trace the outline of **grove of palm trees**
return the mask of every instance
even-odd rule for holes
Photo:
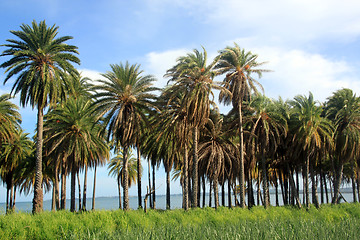
[[[196,49],[178,58],[175,65],[163,73],[169,84],[161,89],[155,87],[156,77],[143,71],[140,64],[121,60],[109,66],[109,70],[102,74],[103,80],[83,78],[76,68],[80,63],[81,56],[75,46],[71,45],[71,36],[60,36],[56,25],[48,26],[45,21],[33,21],[31,25],[23,24],[20,29],[10,31],[14,39],[3,40],[0,67],[4,69],[4,84],[12,84],[12,92],[0,96],[0,177],[7,189],[6,204],[7,212],[15,208],[16,192],[27,194],[33,193],[33,214],[43,211],[43,192],[52,191],[52,207],[54,211],[64,209],[66,205],[66,181],[69,176],[71,182],[70,211],[77,211],[75,200],[79,199],[78,210],[87,210],[86,201],[88,191],[86,183],[88,169],[108,165],[109,173],[117,179],[120,209],[129,210],[129,186],[138,187],[138,206],[143,209],[145,195],[151,208],[156,208],[156,182],[155,169],[162,165],[166,172],[166,208],[171,209],[170,181],[180,181],[182,192],[182,207],[186,210],[205,206],[205,194],[210,192],[216,209],[221,205],[231,207],[250,208],[256,205],[270,206],[270,189],[275,191],[276,206],[281,195],[283,204],[309,208],[312,204],[317,208],[326,203],[339,204],[342,196],[341,187],[346,183],[352,184],[353,202],[360,200],[360,99],[351,89],[343,88],[334,92],[323,102],[316,101],[313,94],[299,95],[285,101],[280,97],[274,100],[266,96],[261,81],[266,81],[267,66],[265,62],[259,62],[257,55],[235,43],[220,50],[212,61],[203,46],[201,50]],[[15,96],[19,96],[21,106],[30,106],[37,109],[37,125],[35,137],[31,140],[21,127],[21,118],[18,106],[10,99]],[[233,107],[228,113],[221,113],[222,104]],[[141,158],[148,160],[148,166],[141,166]],[[143,176],[142,171],[149,167],[149,176]],[[149,190],[145,193],[140,190],[145,183]],[[80,186],[80,173],[84,178],[84,185]],[[148,177],[146,184],[142,177]],[[228,195],[226,204],[224,194]],[[75,196],[77,187],[79,195]]]

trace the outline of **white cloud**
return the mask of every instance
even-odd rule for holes
[[[146,53],[146,57],[145,64],[144,65],[147,70],[147,72],[152,74],[153,75],[157,78],[156,87],[160,87],[161,88],[165,86],[166,86],[168,80],[163,77],[167,70],[176,64],[176,59],[179,57],[184,55],[188,53],[189,51],[185,49],[178,49],[176,50],[172,50],[161,52],[151,52],[147,54]]]

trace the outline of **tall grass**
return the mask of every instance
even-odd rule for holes
[[[0,239],[303,239],[359,239],[360,233],[360,204],[351,203],[336,206],[328,205],[323,205],[321,209],[311,208],[307,211],[288,207],[272,207],[266,210],[261,207],[255,207],[250,210],[237,208],[232,209],[222,208],[215,210],[211,208],[190,210],[186,212],[180,209],[168,211],[151,210],[146,214],[140,210],[135,210],[124,212],[120,210],[112,211],[99,211],[79,213],[72,213],[67,211],[53,212],[45,212],[35,215],[24,213],[17,213],[0,216]]]

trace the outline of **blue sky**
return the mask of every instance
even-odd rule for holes
[[[280,96],[287,100],[298,94],[307,94],[310,90],[316,99],[323,102],[335,90],[345,87],[353,89],[356,93],[360,93],[359,55],[360,45],[360,2],[355,0],[336,1],[332,0],[256,0],[252,1],[236,0],[200,0],[196,1],[184,0],[140,0],[130,1],[108,0],[101,1],[35,0],[31,1],[19,0],[5,0],[0,2],[0,44],[5,43],[6,39],[13,38],[9,30],[18,30],[22,23],[29,24],[34,20],[39,22],[45,19],[48,25],[56,24],[59,28],[59,36],[69,35],[75,38],[68,43],[79,47],[81,64],[78,68],[83,74],[95,80],[100,78],[99,73],[104,73],[110,69],[109,65],[127,61],[131,63],[139,63],[146,74],[154,74],[158,79],[157,86],[162,87],[168,81],[162,77],[167,69],[173,65],[178,57],[204,45],[210,58],[214,58],[218,51],[235,42],[247,50],[259,55],[258,60],[268,62],[264,67],[273,71],[264,75],[260,81],[263,85],[266,95],[275,98]],[[97,196],[117,196],[115,179],[107,177],[106,167],[98,171],[97,188]],[[22,127],[28,132],[33,134],[36,122],[36,113],[28,107],[20,109],[23,119]],[[162,168],[158,172],[159,193],[165,194],[165,176]],[[12,86],[10,82],[0,87],[0,94],[9,92]],[[173,183],[172,193],[180,193],[179,183]],[[5,201],[5,190],[0,188],[0,202]],[[18,196],[17,201],[31,200],[31,196]],[[92,177],[89,177],[88,194],[92,191]],[[132,187],[129,195],[136,195],[136,187]],[[0,83],[4,78],[4,71],[0,69]],[[44,199],[50,199],[50,195],[46,194]],[[143,179],[143,189],[147,188]],[[221,105],[220,110],[227,111]],[[143,175],[147,176],[147,167]],[[19,103],[17,98],[14,103]]]

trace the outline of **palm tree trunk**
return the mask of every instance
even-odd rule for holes
[[[79,171],[77,171],[77,175],[78,187],[78,192],[79,200],[78,198],[79,204],[78,208],[80,212],[82,208],[81,205],[81,186],[79,174]]]
[[[248,190],[249,188],[248,197],[248,207],[250,208],[255,205],[254,192],[253,185],[253,181],[250,167],[247,172],[248,172]]]
[[[54,179],[55,178],[54,184],[53,188],[54,186],[54,193],[55,206],[56,210],[59,210],[60,209],[59,194],[59,168],[60,167],[56,166],[55,173]]]
[[[232,207],[231,194],[231,181],[229,177],[228,182],[228,207],[231,208]]]
[[[192,187],[192,207],[194,208],[198,207],[197,199],[198,191],[198,127],[196,126],[194,127],[193,136],[193,159],[193,171],[192,178],[193,182]]]
[[[82,210],[85,211],[86,211],[87,194],[87,177],[88,167],[87,163],[85,163],[84,172],[84,177],[83,192],[83,199]]]
[[[218,181],[218,176],[215,176],[214,179],[213,186],[214,190],[214,194],[215,208],[216,210],[219,206],[219,195],[218,184],[219,186]]]
[[[351,163],[351,179],[352,183],[353,195],[353,202],[357,202],[356,190],[355,179],[355,160],[352,160]]]
[[[275,192],[275,196],[276,206],[279,206],[278,190],[278,182],[276,177],[274,182]]]
[[[7,189],[6,200],[6,213],[8,213],[10,208],[9,203],[10,193],[10,189],[9,185],[7,185]]]
[[[42,175],[42,159],[43,137],[43,108],[40,106],[38,106],[37,123],[37,128],[36,155],[36,164],[35,169],[36,173],[35,177],[34,190],[33,207],[32,210],[33,214],[41,212],[43,209],[43,202]]]
[[[310,170],[312,185],[312,195],[313,203],[317,209],[318,208],[320,207],[318,199],[317,190],[317,186],[315,178],[315,174],[314,167],[313,168],[314,163],[311,163],[310,166]]]
[[[55,211],[56,210],[56,206],[55,201],[56,203],[55,196],[55,184],[53,181],[52,194],[52,198],[51,211]]]
[[[156,207],[156,194],[155,187],[156,189],[155,180],[155,174],[156,168],[156,164],[154,161],[152,168],[153,185],[152,189],[153,189],[152,195],[153,205],[153,209],[157,208]]]
[[[198,189],[197,200],[198,204],[197,207],[200,207],[201,190],[201,186],[200,188],[201,184],[201,177],[198,171]]]
[[[221,190],[222,206],[225,206],[225,186],[224,179],[221,184],[221,188],[223,188]]]
[[[170,208],[170,172],[168,168],[166,170],[166,209],[169,210]]]
[[[332,200],[332,204],[338,204],[339,202],[339,195],[341,183],[343,171],[343,164],[341,160],[339,160],[339,164],[336,169],[334,188],[334,195]]]
[[[242,110],[242,100],[240,100],[239,106],[238,108],[239,116],[239,120],[240,140],[240,175],[239,179],[240,183],[240,207],[245,208],[245,180],[244,161],[244,142],[243,129]]]
[[[360,184],[359,173],[357,169],[357,175],[356,180],[357,190],[359,202],[360,202]]]
[[[203,191],[202,189],[203,193],[202,202],[202,206],[204,209],[205,205],[206,189],[206,186],[205,177],[203,174],[202,179],[202,183]]]
[[[151,194],[152,189],[151,178],[151,168],[150,159],[148,159],[148,177],[149,191]],[[149,195],[149,204],[151,209],[153,205],[152,204],[152,194]]]
[[[260,179],[260,174],[258,171],[257,186],[258,186],[257,189],[257,205],[260,206],[260,198],[261,194],[260,183],[261,182]]]
[[[123,197],[124,195],[123,203],[123,207],[125,211],[129,210],[129,203],[128,188],[129,184],[128,177],[128,147],[129,146],[125,145],[123,151],[124,149],[123,158],[124,156],[123,167]]]
[[[14,189],[13,202],[12,209],[13,213],[15,210],[16,196],[16,186],[15,184]]]
[[[71,173],[71,197],[70,195],[71,199],[70,206],[70,211],[73,212],[75,211],[75,195],[76,179],[76,171],[73,169]]]
[[[189,194],[188,189],[189,191],[188,184],[188,151],[186,143],[185,142],[184,149],[184,167],[183,171],[184,175],[184,209],[187,210],[188,210],[189,206],[189,201],[188,203],[189,197],[188,199]]]
[[[296,188],[294,179],[293,178],[293,174],[291,173],[289,164],[287,162],[286,166],[288,170],[289,174],[289,181],[291,189],[292,193],[293,191],[294,198],[298,207],[298,208],[302,208],[301,201],[300,203],[299,195]]]
[[[305,167],[306,169],[305,174],[304,178],[305,176],[305,187],[306,197],[306,201],[305,206],[306,204],[306,208],[309,208],[310,204],[309,195],[309,178],[308,180],[309,173],[310,157],[308,153],[306,160],[306,164]]]
[[[269,190],[268,192],[269,184],[267,178],[266,157],[265,159],[265,150],[263,147],[262,152],[262,157],[261,161],[262,165],[263,185],[264,204],[264,207],[267,208],[269,207],[269,194],[268,196]]]
[[[61,209],[64,210],[65,210],[66,206],[66,172],[65,167],[62,167],[61,178]]]
[[[137,177],[138,193],[138,207],[141,208],[142,208],[142,201],[141,184],[142,186],[141,179],[141,155],[139,145],[137,148]]]
[[[10,210],[14,209],[13,208],[13,199],[14,194],[13,190],[14,192],[13,180],[11,180],[10,191]]]
[[[92,204],[92,210],[95,210],[95,198],[96,182],[96,178],[97,166],[95,163],[94,172],[94,176],[93,189]]]
[[[119,199],[119,209],[122,209],[121,193],[121,176],[119,173],[117,180],[118,189]]]
[[[210,178],[209,191],[209,207],[211,207],[212,203],[212,195],[213,183],[211,179]]]
[[[323,182],[325,190],[326,203],[329,203],[328,191],[326,177],[325,178],[325,174],[326,173],[322,172],[323,178]]]

